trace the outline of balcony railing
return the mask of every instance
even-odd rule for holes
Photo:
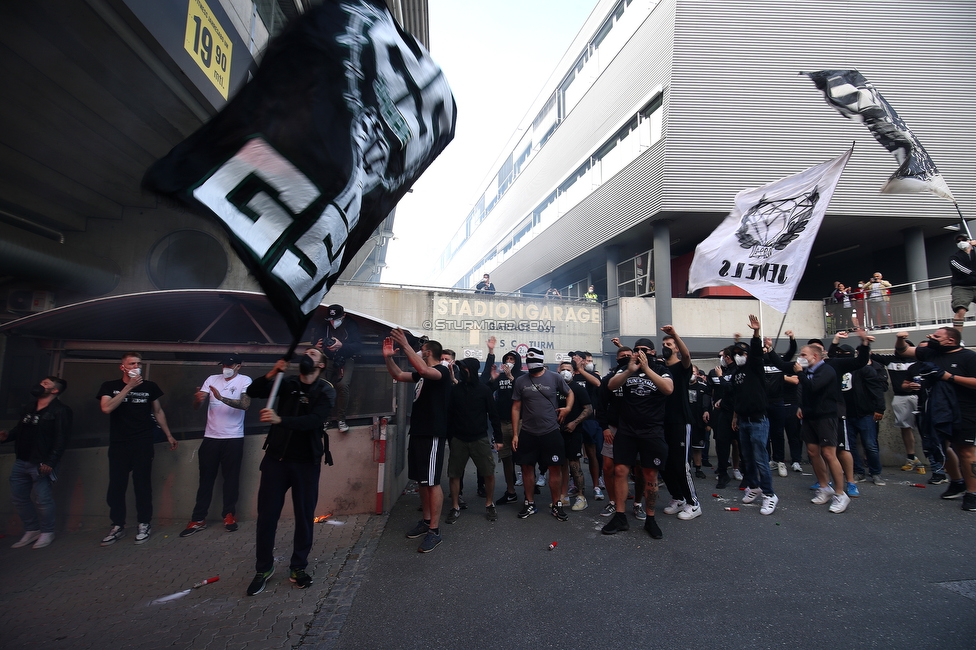
[[[842,330],[851,330],[857,327],[862,327],[867,330],[914,328],[952,323],[950,275],[916,282],[894,285],[887,290],[880,300],[870,300],[868,290],[851,289],[849,306],[835,302],[832,298],[823,299],[825,331],[829,334]],[[976,320],[975,316],[967,320]]]

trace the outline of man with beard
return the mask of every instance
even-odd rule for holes
[[[11,499],[24,526],[23,537],[11,547],[20,548],[33,543],[33,548],[40,549],[50,545],[54,538],[55,514],[55,503],[52,493],[53,483],[56,479],[56,469],[66,447],[72,424],[72,410],[59,400],[68,383],[57,376],[49,376],[30,389],[30,393],[37,401],[22,408],[20,420],[10,431],[0,430],[0,442],[15,441],[15,458],[10,475]],[[31,499],[32,491],[37,499],[36,506]]]
[[[256,546],[255,576],[246,591],[249,597],[261,593],[274,572],[274,545],[278,522],[287,492],[291,490],[295,524],[289,579],[300,590],[312,585],[312,578],[305,570],[312,545],[314,512],[317,502],[322,457],[331,465],[325,428],[336,394],[332,385],[320,377],[326,364],[326,358],[320,349],[311,346],[301,357],[298,375],[285,376],[279,386],[277,408],[266,407],[260,410],[260,421],[271,425],[264,445],[265,453],[260,465],[261,471],[257,501]],[[268,373],[255,379],[245,393],[253,399],[270,397],[276,375],[287,371],[289,363],[281,358]]]

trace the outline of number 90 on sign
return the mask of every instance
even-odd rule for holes
[[[233,45],[225,31],[211,11],[205,0],[189,0],[184,46],[185,50],[224,98],[227,99],[229,88],[229,68],[231,64]]]

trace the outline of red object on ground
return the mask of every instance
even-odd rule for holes
[[[558,544],[556,541],[553,541],[549,546],[549,550],[553,550]]]
[[[739,511],[739,508],[735,507],[726,507],[725,510],[728,511]]]

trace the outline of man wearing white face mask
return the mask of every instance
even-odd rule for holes
[[[969,235],[960,233],[955,238],[957,250],[950,259],[951,277],[951,293],[952,309],[954,313],[953,325],[961,334],[970,303],[976,301],[976,253],[973,248],[974,240],[970,240]]]
[[[187,527],[180,533],[180,537],[188,537],[207,527],[206,518],[211,503],[214,483],[219,469],[223,476],[223,505],[221,514],[226,531],[232,532],[237,530],[236,508],[239,492],[239,479],[244,447],[244,414],[250,403],[250,398],[245,392],[252,382],[251,378],[239,373],[242,361],[238,355],[229,355],[222,360],[222,373],[209,376],[194,395],[193,408],[198,410],[204,399],[210,397],[205,434],[198,452],[198,460],[200,479],[194,509]]]
[[[154,455],[153,435],[157,425],[163,431],[172,451],[179,445],[171,434],[158,398],[164,394],[156,383],[142,379],[142,355],[137,352],[127,352],[122,355],[120,379],[104,382],[96,396],[103,413],[110,415],[110,432],[108,452],[109,470],[109,482],[106,499],[110,509],[110,517],[113,525],[108,535],[101,540],[101,546],[110,546],[125,536],[127,483],[131,472],[136,504],[138,528],[134,541],[137,545],[148,541],[151,533],[152,503],[152,463]]]

